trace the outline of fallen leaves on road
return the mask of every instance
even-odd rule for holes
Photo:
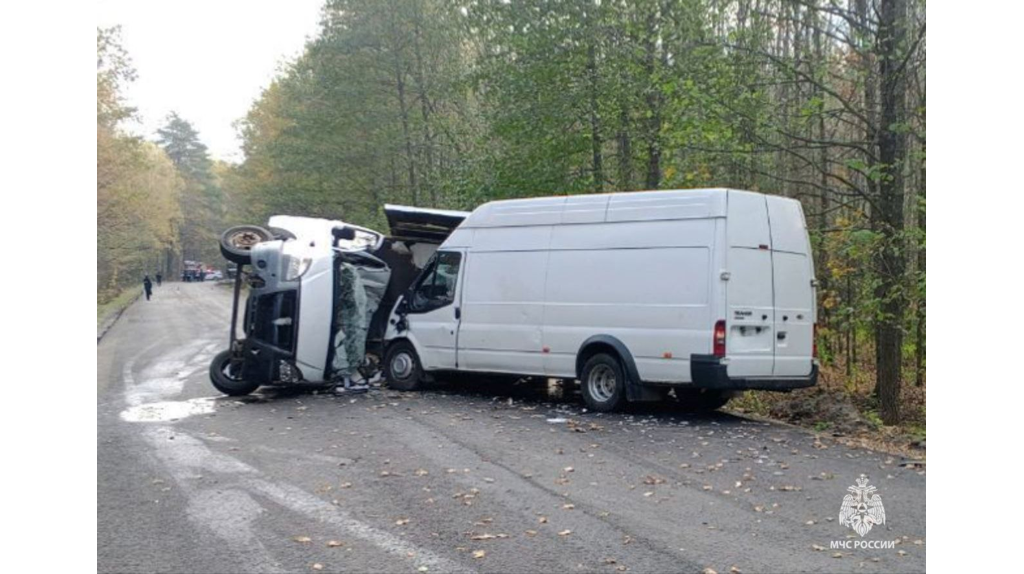
[[[299,543],[306,544],[310,543],[312,540],[310,537],[306,536],[297,536],[293,537],[294,541]]]
[[[496,535],[487,533],[475,535],[470,536],[472,540],[486,540],[501,539],[508,538],[507,534],[500,533]]]
[[[810,547],[815,551],[824,551],[825,549],[825,547],[820,545],[814,544]]]
[[[558,532],[558,535],[561,536],[567,536],[573,533],[572,532],[572,531],[568,529]]]
[[[324,566],[320,563],[315,563],[311,566],[312,570],[319,571],[323,570]]]
[[[407,525],[410,521],[410,519],[406,518],[402,518],[397,520],[396,520],[395,524],[401,526],[403,525]]]
[[[483,550],[477,550],[472,553],[473,558],[477,559],[481,559],[485,557],[487,553]]]
[[[343,546],[344,544],[343,542],[335,540],[331,540],[326,543],[326,546],[331,547],[331,548]]]

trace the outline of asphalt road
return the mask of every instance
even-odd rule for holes
[[[102,572],[451,572],[703,572],[883,572],[925,571],[925,471],[901,465],[900,457],[846,447],[802,430],[718,413],[707,416],[682,415],[664,406],[643,407],[626,414],[602,415],[584,412],[577,396],[559,387],[447,385],[420,394],[380,390],[354,397],[269,389],[242,400],[220,397],[207,380],[208,360],[226,345],[231,289],[216,285],[168,283],[130,307],[98,345],[98,569]],[[836,520],[846,491],[864,473],[883,500],[887,520],[862,537]],[[899,541],[894,548],[831,549],[831,541]]]

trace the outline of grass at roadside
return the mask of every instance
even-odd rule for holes
[[[130,304],[141,293],[141,287],[137,288],[127,288],[118,295],[101,304],[97,303],[97,326],[100,326],[106,320]]]

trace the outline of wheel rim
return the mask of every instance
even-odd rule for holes
[[[234,381],[241,381],[240,370],[241,372],[240,366],[230,359],[223,363],[221,370],[222,374],[229,380]]]
[[[588,389],[592,397],[601,402],[607,402],[612,398],[617,388],[616,374],[609,365],[600,364],[591,369],[587,381]]]
[[[415,363],[414,360],[408,352],[399,352],[391,359],[391,371],[397,379],[407,379],[413,372]]]
[[[230,236],[229,242],[234,248],[249,250],[255,245],[262,241],[262,237],[258,233],[251,231],[240,231]]]

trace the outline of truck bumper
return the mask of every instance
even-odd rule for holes
[[[773,377],[757,378],[738,378],[730,377],[727,373],[727,365],[721,363],[721,359],[713,355],[691,355],[691,378],[693,387],[720,390],[771,390],[782,391],[813,386],[817,384],[818,374],[818,365],[813,363],[811,372],[808,376],[777,378]]]

